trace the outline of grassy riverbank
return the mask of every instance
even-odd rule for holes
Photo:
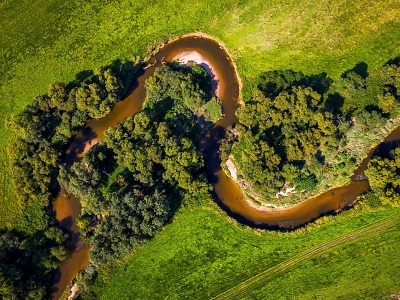
[[[92,289],[94,298],[108,299],[112,297],[120,300],[128,295],[136,299],[159,299],[163,298],[180,299],[184,298],[203,299],[214,297],[267,269],[294,257],[311,248],[345,235],[350,235],[361,228],[389,218],[399,213],[398,209],[377,210],[367,209],[365,205],[358,205],[355,210],[345,212],[336,217],[326,217],[322,220],[294,232],[284,233],[253,230],[234,221],[226,222],[226,216],[213,206],[195,208],[179,216],[154,239],[126,262],[112,278],[117,269],[105,267],[100,273],[98,282]],[[304,293],[308,295],[328,296],[341,283],[341,295],[351,295],[353,286],[357,286],[356,293],[357,297],[379,299],[398,291],[399,282],[398,276],[399,260],[393,259],[400,255],[396,240],[400,237],[398,225],[395,230],[384,231],[378,235],[373,235],[333,249],[305,261],[289,273],[284,273],[268,279],[264,288],[253,291],[256,297],[262,299],[275,299],[289,295],[293,298],[299,297]],[[370,289],[362,283],[375,279],[379,282]]]
[[[327,71],[329,76],[335,78],[361,61],[365,61],[371,69],[379,66],[399,52],[400,44],[397,34],[399,29],[400,4],[396,1],[367,2],[339,1],[333,3],[326,1],[313,1],[306,3],[297,0],[287,1],[204,1],[196,3],[172,0],[161,3],[149,3],[143,0],[134,2],[124,1],[110,3],[103,1],[84,3],[77,1],[63,2],[58,0],[46,1],[8,1],[0,2],[1,21],[0,60],[0,93],[2,97],[0,104],[0,158],[1,162],[0,181],[0,228],[19,226],[23,231],[30,223],[39,224],[40,215],[32,214],[33,206],[26,209],[14,199],[6,148],[12,138],[10,132],[3,127],[5,119],[18,112],[38,94],[45,92],[49,83],[56,81],[68,82],[94,68],[121,59],[128,59],[135,55],[145,55],[149,45],[154,45],[166,38],[194,31],[202,31],[215,36],[225,44],[237,63],[239,72],[245,82],[245,94],[249,91],[253,81],[261,72],[273,69],[288,69],[301,70],[307,73],[317,73]],[[30,221],[26,222],[25,214],[31,215]]]

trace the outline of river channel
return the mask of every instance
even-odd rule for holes
[[[331,190],[297,205],[283,209],[259,209],[246,200],[238,184],[221,170],[221,162],[218,151],[220,140],[224,137],[226,128],[238,121],[234,113],[240,106],[240,81],[234,64],[224,47],[208,37],[200,36],[186,36],[167,44],[159,50],[157,54],[147,62],[148,66],[136,80],[133,90],[124,100],[119,102],[109,114],[102,118],[89,121],[85,129],[80,132],[72,143],[66,159],[70,163],[76,160],[91,147],[104,137],[104,131],[111,126],[115,126],[126,118],[135,114],[141,109],[145,96],[144,81],[153,74],[156,68],[161,67],[164,62],[170,62],[180,54],[186,52],[195,52],[201,55],[214,72],[215,78],[218,78],[218,95],[223,104],[224,112],[224,117],[208,131],[198,144],[203,153],[209,178],[213,184],[217,200],[227,212],[241,221],[259,227],[294,228],[307,223],[327,213],[338,211],[351,205],[356,201],[357,196],[365,192],[369,188],[368,179],[355,180],[361,176],[354,176],[349,185]],[[57,300],[79,271],[84,269],[88,265],[90,247],[80,239],[78,229],[75,221],[81,212],[80,200],[62,190],[53,204],[53,209],[61,226],[71,233],[75,248],[68,259],[61,264],[54,288],[53,298]],[[372,150],[368,156],[354,174],[362,175],[365,168],[374,150]],[[391,140],[400,135],[400,129],[396,129],[387,139]]]

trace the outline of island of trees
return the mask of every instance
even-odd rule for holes
[[[251,99],[236,113],[240,122],[229,131],[228,135],[221,148],[223,162],[230,159],[235,163],[239,176],[239,181],[250,197],[278,205],[295,203],[335,186],[340,186],[348,181],[357,164],[359,164],[371,147],[379,143],[389,131],[399,124],[400,92],[400,68],[395,64],[388,64],[380,69],[367,74],[353,70],[345,73],[336,83],[322,74],[315,76],[309,76],[293,71],[274,71],[263,74],[260,79]],[[286,197],[279,196],[288,188],[295,189],[295,193]]]

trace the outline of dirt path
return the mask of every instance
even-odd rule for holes
[[[345,244],[350,243],[359,239],[382,232],[390,228],[400,224],[400,216],[394,216],[373,224],[337,238],[320,244],[307,250],[260,273],[248,279],[211,299],[237,299],[246,292],[254,289],[259,286],[262,286],[265,280],[269,280],[298,266],[304,262],[317,256],[335,247],[341,246]]]

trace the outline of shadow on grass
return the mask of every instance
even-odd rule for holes
[[[310,87],[319,93],[323,94],[327,92],[333,81],[332,79],[327,76],[327,73],[323,72],[319,74],[310,75],[306,75],[302,72],[291,70],[276,70],[272,71],[266,72],[260,75],[257,86],[259,90],[263,92],[266,97],[270,98],[274,98],[281,92],[286,90],[289,91],[294,86],[305,86]]]
[[[400,66],[400,56],[398,56],[394,58],[389,60],[384,64],[386,65],[393,65]]]
[[[343,73],[341,76],[343,78],[347,77],[349,74],[350,73],[355,73],[357,74],[364,79],[366,79],[368,76],[369,75],[368,70],[368,64],[364,62],[359,62],[351,69],[344,72]]]

